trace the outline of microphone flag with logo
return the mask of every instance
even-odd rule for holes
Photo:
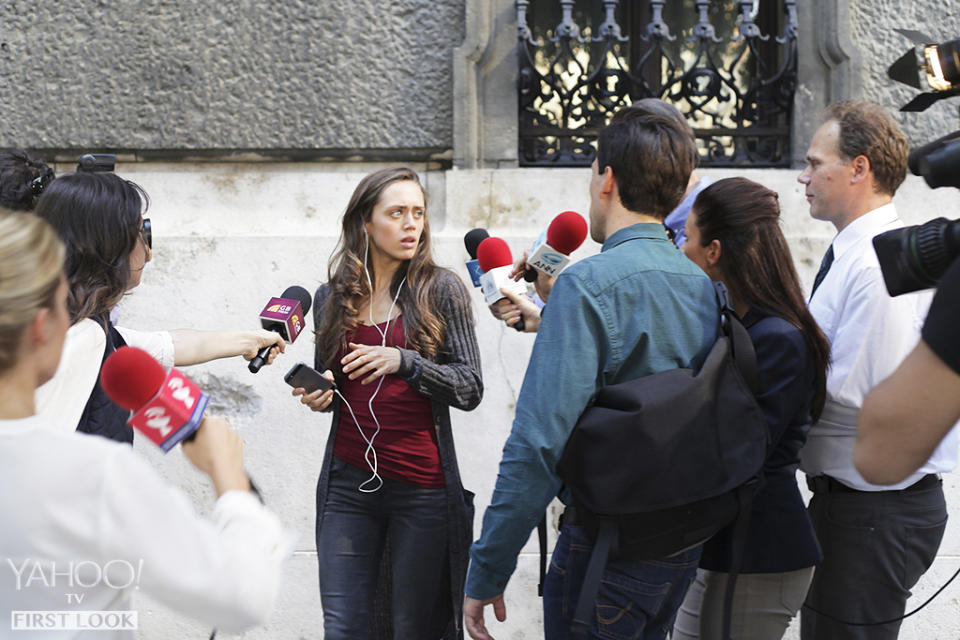
[[[272,297],[260,314],[261,328],[278,333],[289,343],[294,342],[305,326],[305,315],[310,311],[312,297],[304,287],[294,285],[287,288],[280,297]],[[255,358],[250,361],[248,368],[252,373],[257,373],[267,360],[272,346],[262,348]]]
[[[173,366],[167,372],[148,352],[135,347],[123,346],[108,357],[102,366],[100,379],[103,390],[114,403],[133,412],[128,423],[166,452],[185,440],[191,440],[200,424],[210,397],[197,385]]]
[[[525,278],[529,283],[537,280],[534,269],[554,278],[565,268],[570,261],[569,255],[583,244],[588,231],[587,221],[578,213],[571,211],[566,211],[559,214],[552,220],[545,233],[541,234],[533,244],[527,262],[531,268],[526,271]]]

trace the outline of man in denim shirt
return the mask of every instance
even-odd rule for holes
[[[708,277],[669,242],[662,220],[681,200],[696,160],[696,146],[675,120],[634,106],[620,111],[599,135],[597,159],[592,165],[590,223],[592,239],[603,244],[602,252],[567,268],[557,279],[544,312],[518,402],[512,432],[506,444],[492,501],[484,516],[481,538],[473,544],[466,587],[465,616],[468,633],[476,640],[493,640],[484,625],[483,607],[492,603],[498,620],[505,619],[504,590],[522,548],[550,501],[562,488],[555,468],[570,434],[582,411],[604,386],[679,367],[699,367],[717,337],[718,311],[713,286]],[[590,636],[664,638],[697,567],[700,546],[653,563],[618,559],[607,562]],[[592,543],[579,526],[563,524],[545,585],[544,608],[545,636],[550,640],[567,637]],[[632,464],[631,460],[612,460],[611,464]]]

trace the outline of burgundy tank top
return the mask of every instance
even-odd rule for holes
[[[353,410],[353,416],[345,405],[341,408],[333,455],[361,469],[370,469],[365,457],[367,443],[361,435],[358,425],[368,440],[373,438],[373,447],[376,452],[379,474],[383,477],[426,488],[443,488],[444,482],[430,400],[395,374],[386,375],[372,404],[374,413],[380,425],[379,434],[368,403],[377,388],[379,379],[365,385],[360,384],[362,377],[355,380],[343,380],[341,391]],[[347,331],[347,342],[368,345],[380,345],[383,338],[376,327],[361,324]],[[386,345],[406,348],[402,315],[390,321]],[[378,325],[380,331],[384,330],[386,323]]]

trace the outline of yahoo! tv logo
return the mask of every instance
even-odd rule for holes
[[[16,602],[11,602],[10,629],[14,631],[92,630],[105,631],[136,630],[138,626],[137,611],[103,611],[82,609],[89,594],[106,590],[122,590],[139,588],[143,566],[143,559],[133,562],[122,558],[101,563],[93,560],[45,561],[26,559],[18,561],[6,557],[5,566],[0,564],[0,577],[9,572],[16,593],[25,593],[41,590],[49,592],[46,596],[25,595],[25,600],[32,603],[44,602],[55,606],[58,601],[68,608],[64,610],[15,610]],[[87,606],[102,606],[105,601],[94,596]]]

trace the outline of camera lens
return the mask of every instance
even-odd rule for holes
[[[946,269],[960,253],[960,221],[950,221],[945,218],[937,218],[922,225],[893,230],[876,236],[873,242],[888,291],[893,296],[936,286]]]

